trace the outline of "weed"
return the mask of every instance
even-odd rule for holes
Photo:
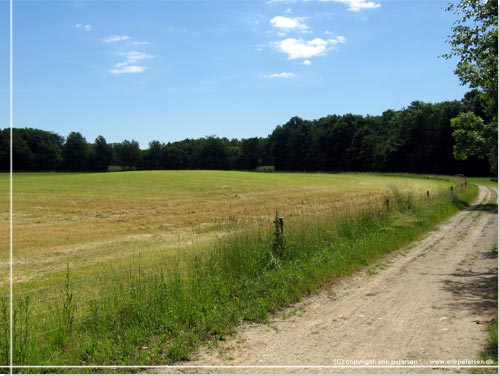
[[[337,292],[332,288],[329,288],[327,292],[327,296],[329,299],[333,299],[337,296]]]
[[[489,324],[487,329],[488,337],[485,350],[482,354],[482,358],[486,360],[491,359],[498,363],[498,316],[493,322]]]

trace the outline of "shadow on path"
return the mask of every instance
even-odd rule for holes
[[[468,309],[477,314],[491,312],[497,307],[498,281],[498,268],[491,268],[484,272],[478,272],[463,270],[458,270],[454,273],[448,275],[450,278],[443,281],[444,288],[453,294],[453,299],[445,305],[451,308],[458,310]]]

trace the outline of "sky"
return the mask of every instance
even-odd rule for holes
[[[454,15],[444,10],[449,0],[220,0],[36,1],[14,0],[14,56],[13,126],[44,129],[65,136],[72,131],[81,132],[90,143],[100,134],[110,143],[134,139],[145,149],[151,140],[167,142],[213,135],[232,138],[264,137],[294,116],[312,120],[332,114],[380,115],[387,109],[402,109],[415,100],[430,102],[460,99],[466,91],[453,72],[456,62],[439,57],[450,50],[446,40],[455,19]],[[9,44],[8,25],[9,1],[0,0],[0,128],[9,127]]]

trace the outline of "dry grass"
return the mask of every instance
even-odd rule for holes
[[[411,177],[358,174],[265,174],[234,172],[202,171],[156,171],[95,174],[15,174],[14,179],[14,279],[17,291],[42,287],[64,282],[67,265],[72,269],[72,278],[87,278],[105,273],[122,271],[140,257],[143,265],[154,263],[160,258],[175,256],[226,232],[232,227],[245,226],[253,222],[271,221],[277,209],[285,217],[299,215],[316,214],[367,201],[380,201],[390,184],[411,186],[415,191],[436,190],[446,182]],[[4,194],[0,197],[1,233],[8,234],[8,175],[0,175],[0,186]],[[8,236],[1,236],[0,240],[1,260],[0,276],[4,290],[7,284]]]

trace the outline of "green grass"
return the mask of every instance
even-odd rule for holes
[[[448,186],[455,182],[441,181],[436,184],[445,188],[427,198],[420,179],[414,186],[394,186],[382,196],[373,196],[370,201],[353,199],[348,194],[355,190],[356,175],[288,174],[253,174],[259,177],[279,176],[277,181],[260,183],[274,186],[279,179],[289,179],[292,191],[301,180],[299,191],[316,179],[319,184],[330,184],[336,180],[340,185],[336,188],[350,198],[343,205],[319,206],[313,211],[298,213],[291,211],[284,215],[285,231],[277,247],[270,221],[247,222],[244,227],[237,221],[226,228],[226,235],[206,243],[156,258],[156,266],[145,269],[137,257],[122,274],[112,274],[98,287],[90,300],[80,303],[73,279],[74,269],[68,270],[58,298],[45,307],[52,311],[32,313],[35,303],[28,296],[18,300],[15,309],[15,363],[45,365],[101,365],[106,364],[139,365],[169,364],[189,358],[201,343],[220,340],[233,333],[238,324],[245,320],[264,322],[269,314],[284,308],[317,289],[370,264],[382,256],[412,241],[471,201],[477,194],[477,188],[471,184],[466,191],[454,190],[459,195],[451,195]],[[373,181],[362,175],[368,185],[392,182],[400,178],[375,177]],[[196,184],[191,184],[187,194],[196,192]],[[384,203],[383,196],[390,199],[388,208]],[[7,354],[0,349],[4,362]],[[347,184],[340,184],[344,178]]]
[[[475,184],[479,184],[489,186],[498,187],[498,182],[496,178],[478,177],[470,177],[472,178],[467,178],[468,181]]]
[[[498,364],[498,308],[496,311],[496,316],[494,321],[488,325],[487,329],[488,337],[485,348],[484,352],[482,354],[482,360],[491,360],[495,361],[495,364]],[[491,252],[498,259],[498,247],[494,247]],[[499,290],[495,289],[495,302],[498,307],[498,291]]]
[[[486,360],[494,360],[498,365],[498,313],[495,321],[488,325],[487,331],[488,333],[488,339],[486,344],[486,348],[481,357]]]

